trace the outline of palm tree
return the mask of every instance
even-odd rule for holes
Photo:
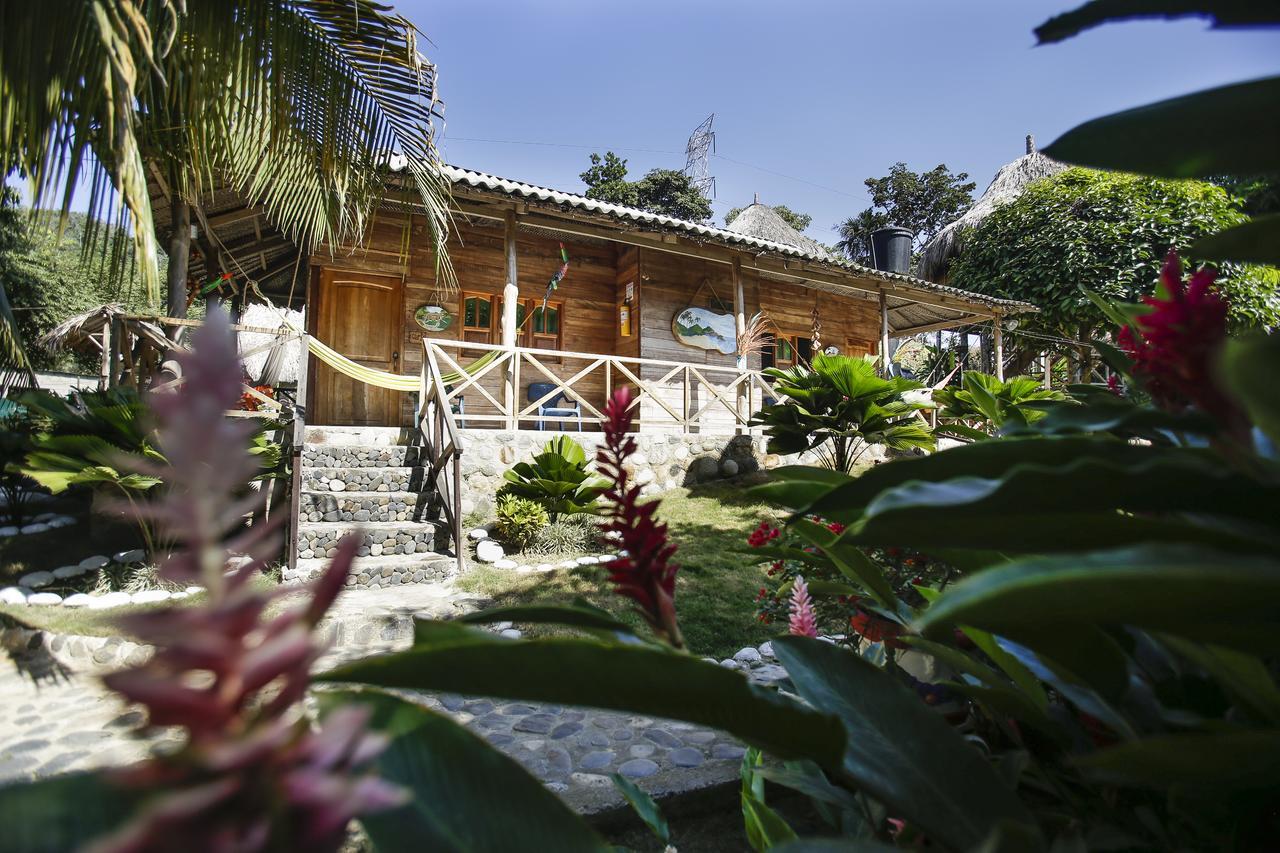
[[[76,184],[87,175],[91,222],[121,199],[120,218],[127,213],[148,297],[157,302],[160,285],[148,177],[167,191],[172,207],[168,292],[170,314],[184,311],[192,208],[216,186],[243,194],[303,248],[323,243],[336,245],[360,239],[383,192],[382,168],[393,153],[406,158],[415,201],[425,214],[444,280],[453,281],[444,247],[448,226],[448,188],[434,143],[434,120],[442,116],[434,68],[417,50],[418,31],[410,22],[374,0],[45,0],[0,0],[0,165],[6,175],[16,170],[29,178],[35,208],[56,197],[65,219]],[[122,273],[127,254],[114,247],[115,272]]]

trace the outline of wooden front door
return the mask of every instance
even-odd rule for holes
[[[316,334],[320,340],[351,360],[368,367],[392,373],[400,373],[402,283],[398,278],[323,268],[320,274]],[[312,423],[325,425],[395,426],[399,423],[400,393],[359,382],[313,359],[316,366]]]

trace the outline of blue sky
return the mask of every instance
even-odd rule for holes
[[[1034,48],[1032,27],[1083,0],[878,0],[759,2],[755,0],[647,0],[643,2],[471,0],[391,0],[432,41],[423,48],[439,66],[448,122],[440,144],[448,162],[561,189],[578,191],[590,151],[611,148],[628,159],[633,178],[654,167],[682,168],[687,135],[707,114],[716,113],[717,153],[710,164],[717,181],[716,220],[757,193],[765,203],[784,203],[815,218],[809,235],[830,243],[834,223],[868,205],[863,178],[883,174],[898,160],[919,171],[941,163],[970,174],[980,193],[1000,165],[1020,155],[1028,131],[1044,146],[1080,121],[1156,99],[1280,71],[1280,32],[1210,31],[1199,21],[1112,24],[1061,44]]]

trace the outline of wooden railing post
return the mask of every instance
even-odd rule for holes
[[[296,571],[298,556],[297,542],[299,513],[302,488],[302,448],[305,442],[306,410],[310,356],[308,344],[309,338],[306,334],[302,334],[299,339],[301,344],[301,360],[295,395],[295,402],[291,434],[290,463],[290,507],[288,535],[286,546],[286,561],[291,572]]]

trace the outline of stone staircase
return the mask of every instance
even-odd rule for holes
[[[354,588],[379,589],[402,584],[440,582],[455,576],[457,569],[455,557],[437,550],[437,544],[447,542],[444,524],[431,513],[434,493],[426,484],[426,470],[420,463],[419,448],[406,445],[406,431],[399,428],[307,426],[301,456],[301,487],[297,533],[298,560],[296,572],[286,570],[285,581],[305,581],[318,573],[335,553],[337,542],[351,531],[361,536],[356,562],[347,586]]]

